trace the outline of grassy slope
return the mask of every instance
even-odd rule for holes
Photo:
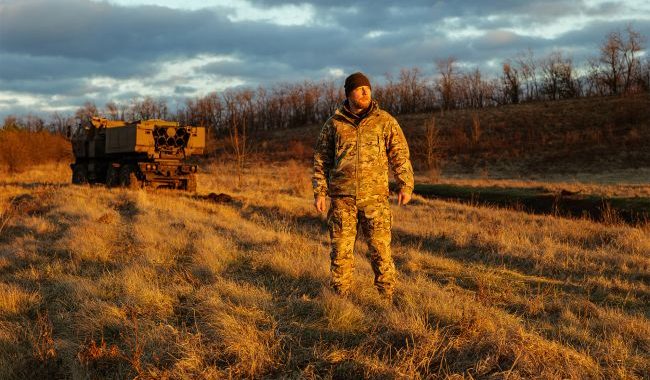
[[[220,205],[179,193],[112,190],[67,185],[69,170],[64,167],[5,179],[0,184],[1,220],[7,220],[0,235],[0,379],[40,374],[80,377],[227,377],[446,377],[456,373],[467,378],[646,378],[650,376],[650,230],[646,227],[604,225],[416,198],[407,208],[394,208],[394,255],[401,277],[394,305],[383,305],[371,285],[371,268],[365,257],[357,256],[357,285],[350,299],[342,299],[328,292],[328,246],[324,218],[311,210],[307,169],[291,163],[282,167],[250,169],[240,189],[233,183],[234,173],[226,166],[210,165],[199,183],[199,192],[226,192],[236,197],[232,204]],[[8,199],[17,196],[12,213],[6,213]]]
[[[593,98],[534,103],[484,109],[479,111],[463,110],[436,115],[436,122],[442,133],[444,154],[451,170],[464,171],[485,171],[499,175],[528,177],[532,174],[545,175],[558,173],[575,175],[584,172],[590,174],[648,167],[650,156],[647,146],[650,142],[650,95],[646,94],[624,98]],[[417,156],[417,142],[427,115],[406,115],[402,121],[408,134],[413,138]],[[475,114],[478,118],[480,133],[476,143],[472,141],[472,118]]]
[[[650,165],[650,94],[631,97],[590,98],[523,104],[476,110],[459,110],[434,113],[436,126],[440,131],[440,151],[443,161],[443,173],[444,177],[514,178],[571,181],[610,183],[647,183]],[[309,126],[303,128],[267,132],[257,141],[252,141],[255,149],[279,160],[298,157],[309,160],[320,126]],[[424,124],[432,114],[399,115],[398,119],[408,139],[416,169],[424,169]],[[472,138],[472,118],[476,115],[479,122],[479,134],[475,143]]]

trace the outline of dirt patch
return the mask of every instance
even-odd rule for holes
[[[212,192],[207,195],[197,196],[198,200],[199,199],[207,200],[214,203],[229,203],[233,201],[233,197],[229,195],[224,193],[217,194]]]

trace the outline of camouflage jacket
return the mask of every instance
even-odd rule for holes
[[[404,135],[397,121],[388,113],[380,109],[374,100],[368,112],[361,117],[353,114],[343,105],[324,123],[315,147],[312,183],[315,196],[323,195],[336,196],[353,196],[359,199],[380,195],[388,197],[388,170],[389,164],[399,188],[411,194],[414,186],[413,171],[409,157],[409,148]]]

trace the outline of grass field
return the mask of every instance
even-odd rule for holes
[[[275,166],[251,165],[238,185],[233,167],[219,163],[205,164],[199,180],[198,194],[223,193],[233,195],[233,202],[220,204],[184,193],[134,191],[70,185],[67,166],[47,166],[0,179],[0,378],[264,378],[474,378],[611,379],[650,378],[650,225],[604,224],[416,198],[406,207],[393,206],[393,252],[400,278],[393,304],[384,304],[372,287],[372,273],[363,242],[357,242],[356,285],[350,298],[341,298],[328,291],[329,263],[325,218],[312,209],[308,167],[292,162]],[[632,192],[612,185],[601,188],[605,193]]]

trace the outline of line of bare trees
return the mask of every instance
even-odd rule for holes
[[[581,67],[576,67],[571,57],[561,51],[554,51],[542,58],[536,58],[530,49],[503,61],[501,73],[487,78],[478,68],[462,69],[459,61],[452,57],[436,61],[436,77],[425,77],[418,68],[402,69],[396,79],[387,74],[384,85],[374,85],[373,92],[383,108],[394,114],[429,112],[439,109],[478,108],[542,100],[552,100],[591,96],[631,94],[650,90],[650,58],[643,56],[645,37],[628,25],[624,30],[609,33],[600,44],[598,54]],[[282,84],[267,88],[227,90],[221,93],[213,92],[204,96],[187,99],[172,113],[165,100],[148,97],[126,103],[108,102],[103,109],[88,101],[72,117],[54,113],[48,123],[38,116],[28,115],[24,117],[8,116],[4,122],[4,129],[17,128],[36,131],[46,129],[69,137],[72,131],[70,126],[95,115],[102,115],[111,119],[134,120],[156,118],[177,120],[185,124],[205,126],[214,134],[228,136],[230,129],[235,128],[241,133],[283,129],[323,122],[335,109],[344,97],[341,83],[330,81]]]

